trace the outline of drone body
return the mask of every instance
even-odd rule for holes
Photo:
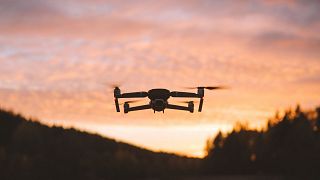
[[[170,109],[188,111],[192,113],[194,112],[194,101],[188,101],[188,106],[182,106],[168,103],[168,99],[171,97],[182,98],[198,98],[200,99],[198,111],[201,112],[202,110],[203,101],[204,93],[204,89],[208,89],[211,90],[216,89],[220,89],[223,87],[196,87],[197,91],[197,93],[188,92],[172,91],[165,89],[157,88],[159,89],[152,89],[147,92],[145,91],[125,93],[121,93],[121,91],[119,87],[115,87],[114,92],[115,104],[117,113],[118,112],[120,112],[119,102],[118,99],[123,98],[149,98],[150,102],[148,104],[139,106],[129,107],[129,103],[135,101],[128,101],[124,103],[124,113],[127,113],[131,111],[135,111],[149,109],[153,109],[155,113],[156,112],[164,112],[165,109]]]

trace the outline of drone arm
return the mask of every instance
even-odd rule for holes
[[[135,92],[127,93],[120,94],[118,98],[143,98],[148,96],[148,93],[143,91],[139,92]]]
[[[199,112],[203,111],[202,110],[203,104],[204,99],[202,98],[204,97],[200,98],[199,106],[198,111]]]
[[[192,112],[190,108],[188,107],[176,105],[170,104],[168,104],[166,108],[168,109],[181,110]]]
[[[187,97],[192,98],[199,98],[199,95],[197,93],[183,92],[175,91],[173,91],[170,93],[171,97],[182,97],[189,98]]]
[[[144,105],[132,107],[130,107],[126,109],[125,108],[125,113],[127,113],[131,111],[136,111],[140,110],[151,109],[151,105],[149,103],[148,105]]]
[[[117,113],[118,112],[120,112],[120,109],[119,105],[118,98],[115,98],[115,104]]]

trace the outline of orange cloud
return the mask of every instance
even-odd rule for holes
[[[127,126],[138,125],[146,127],[195,126],[219,126],[224,123],[230,126],[237,121],[248,121],[256,127],[261,127],[276,109],[282,109],[296,103],[309,107],[317,104],[317,95],[320,91],[318,80],[320,70],[319,53],[319,19],[318,4],[315,0],[304,4],[297,0],[294,6],[288,6],[286,2],[267,4],[261,1],[250,0],[238,2],[230,1],[152,1],[137,3],[127,3],[116,1],[44,1],[0,0],[0,93],[1,105],[41,119],[50,124],[55,122],[77,126],[87,122],[100,125]],[[169,88],[173,90],[181,90],[183,86],[210,85],[220,84],[232,86],[231,90],[211,92],[206,94],[203,114],[191,114],[167,110],[165,115],[155,114],[151,111],[134,113],[126,115],[116,113],[113,104],[113,95],[104,84],[123,81],[122,91],[146,90],[157,87]],[[126,137],[131,142],[135,141]]]

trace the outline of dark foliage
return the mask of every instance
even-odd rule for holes
[[[303,113],[298,105],[294,112],[288,111],[281,117],[277,116],[269,121],[267,129],[262,131],[250,130],[244,126],[236,129],[224,136],[220,132],[215,138],[207,147],[208,155],[204,160],[204,169],[206,173],[213,174],[273,174],[289,176],[297,176],[320,177],[320,130],[319,126],[320,122],[320,107],[313,111]]]
[[[198,176],[217,175],[276,175],[312,179],[320,179],[320,107],[313,111],[303,112],[298,105],[295,111],[288,111],[282,116],[277,115],[268,121],[268,127],[264,130],[251,130],[243,125],[236,126],[233,131],[227,134],[219,133],[212,141],[208,141],[207,156],[203,160],[188,158],[166,153],[157,153],[96,135],[81,132],[74,129],[64,129],[60,127],[48,127],[37,122],[25,119],[21,115],[8,111],[0,110],[0,179],[49,179],[132,179],[169,178],[176,179],[180,177],[194,175]]]
[[[187,158],[165,153],[157,153],[136,147],[99,136],[78,131],[74,129],[64,129],[60,127],[48,127],[36,122],[25,119],[21,116],[8,111],[0,110],[0,180],[11,179],[44,179],[48,180],[53,179],[88,179],[92,180],[99,179],[141,179],[155,177],[175,177],[182,174],[192,175],[199,163],[199,159]]]

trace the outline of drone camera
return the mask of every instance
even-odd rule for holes
[[[158,111],[163,111],[164,110],[166,105],[165,104],[164,100],[160,99],[156,99],[156,101],[155,99],[153,105],[155,110]]]

